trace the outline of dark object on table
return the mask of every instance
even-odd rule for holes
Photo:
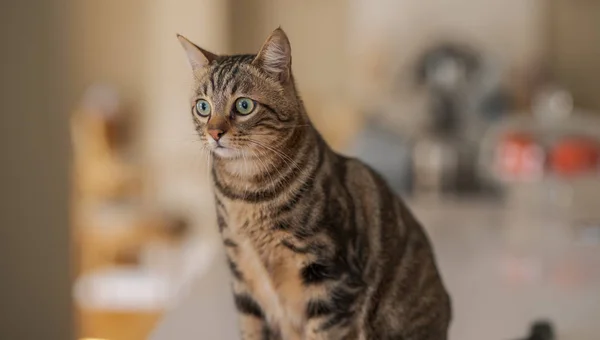
[[[464,121],[464,96],[470,84],[474,82],[481,68],[481,62],[477,53],[467,47],[453,44],[443,44],[426,51],[420,59],[416,68],[416,80],[417,84],[426,86],[431,95],[431,105],[430,112],[434,117],[432,129],[435,133],[455,135]]]
[[[423,175],[415,179],[417,192],[421,189],[446,193],[480,193],[484,187],[477,173],[478,155],[479,144],[487,127],[505,114],[509,106],[509,99],[505,94],[501,85],[497,67],[474,49],[466,45],[450,42],[434,46],[423,53],[416,63],[414,72],[416,85],[426,92],[429,99],[428,113],[431,123],[424,132],[425,137],[414,142],[415,150],[413,157],[416,175]],[[433,153],[424,153],[422,149],[431,149]]]
[[[548,321],[538,321],[532,324],[530,329],[530,333],[527,337],[519,340],[556,340],[552,324]]]

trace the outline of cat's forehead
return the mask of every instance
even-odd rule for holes
[[[250,65],[256,56],[248,53],[244,55],[238,55],[220,56],[211,62],[207,68],[198,79],[196,90],[198,94],[206,95],[225,92],[234,92],[247,86],[251,83],[250,78],[252,74],[248,72],[251,67]]]
[[[238,55],[226,55],[220,56],[211,62],[209,66],[214,67],[231,65],[240,64],[249,64],[255,59],[256,55],[254,54],[242,54]]]

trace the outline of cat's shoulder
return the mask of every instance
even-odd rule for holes
[[[337,162],[344,164],[338,167],[344,169],[345,173],[345,178],[351,183],[364,186],[369,186],[379,190],[390,191],[391,194],[391,190],[384,177],[373,168],[358,158],[339,154],[337,154],[338,159]]]

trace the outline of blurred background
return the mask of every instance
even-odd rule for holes
[[[465,340],[526,338],[531,322],[550,319],[560,340],[599,339],[600,333],[600,165],[600,0],[330,0],[326,1],[224,0],[72,0],[32,1],[2,1],[0,12],[2,46],[1,83],[2,204],[0,246],[2,316],[0,337],[8,339],[91,339],[131,340],[148,338],[161,320],[193,293],[193,282],[207,282],[220,247],[205,156],[201,151],[189,115],[191,72],[174,34],[181,33],[210,52],[221,53],[255,53],[272,30],[281,25],[291,39],[296,80],[311,118],[329,143],[340,152],[360,158],[382,173],[424,224],[434,244],[442,274],[454,301],[454,318],[449,339]],[[200,315],[189,312],[190,323],[198,322]],[[192,335],[171,333],[172,338],[185,339]]]

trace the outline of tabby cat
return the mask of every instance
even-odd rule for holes
[[[449,298],[437,270],[431,246],[422,228],[398,197],[394,195],[381,177],[362,162],[334,153],[311,124],[297,91],[291,69],[291,48],[285,32],[278,27],[269,37],[256,55],[216,56],[178,35],[192,66],[195,83],[190,104],[194,123],[203,145],[212,154],[212,172],[218,223],[231,268],[235,303],[240,315],[240,327],[243,339],[368,339],[445,340],[451,315]]]

